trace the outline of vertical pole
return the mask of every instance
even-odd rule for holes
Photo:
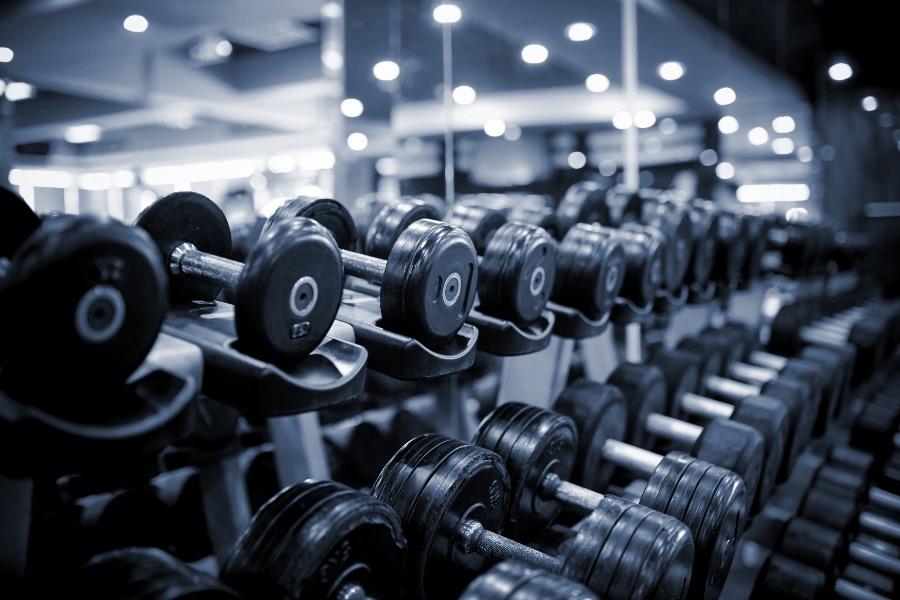
[[[622,0],[622,57],[623,87],[626,105],[625,109],[632,115],[636,112],[637,92],[637,52],[637,0]],[[628,128],[624,130],[624,184],[628,191],[637,191],[639,184],[638,130],[633,124]]]
[[[442,26],[443,66],[443,102],[444,124],[444,157],[445,199],[449,207],[455,203],[455,168],[453,118],[453,106],[452,91],[453,87],[452,72],[453,59],[452,54],[452,25],[448,23]]]

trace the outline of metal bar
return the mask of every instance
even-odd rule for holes
[[[544,495],[555,499],[567,506],[580,508],[589,512],[595,510],[596,508],[604,498],[603,494],[594,491],[561,479],[557,474],[550,474],[545,479],[542,485]]]
[[[652,474],[663,457],[658,454],[615,440],[606,440],[602,448],[602,457],[617,466],[648,477]]]
[[[618,359],[613,338],[613,327],[608,327],[601,335],[581,340],[577,343],[584,361],[585,373],[589,379],[602,383],[606,382],[610,374],[614,371],[618,364]]]
[[[714,375],[709,375],[704,380],[704,385],[706,390],[733,400],[739,400],[749,396],[759,395],[761,389],[757,386],[728,379]]]
[[[869,500],[872,504],[893,512],[900,513],[900,496],[897,495],[877,487],[871,487],[868,493]]]
[[[657,413],[650,413],[645,422],[645,429],[653,434],[683,445],[692,446],[703,432],[703,427],[694,424]]]
[[[737,379],[746,380],[755,384],[761,385],[770,382],[778,377],[778,373],[769,369],[741,362],[736,362],[728,365],[728,375]]]
[[[688,392],[683,394],[678,401],[681,409],[690,414],[701,415],[710,418],[723,418],[727,419],[731,417],[735,409],[733,405],[699,395]]]
[[[844,579],[838,579],[835,583],[834,589],[836,596],[845,600],[889,600],[883,596],[875,593],[859,586]]]
[[[28,549],[33,489],[33,483],[31,479],[14,479],[0,473],[0,529],[3,533],[4,542],[0,546],[0,579],[19,580],[25,576]]]
[[[310,412],[294,415],[269,419],[267,424],[274,448],[276,468],[281,486],[288,486],[308,479],[327,480],[330,475],[324,447],[322,433],[318,413]]]
[[[452,76],[453,65],[452,46],[452,25],[448,23],[442,26],[443,93],[444,129],[444,166],[445,188],[445,200],[448,206],[453,206],[455,202],[455,154],[454,143],[452,91],[453,87]]]
[[[191,244],[182,244],[172,254],[170,261],[170,269],[174,274],[216,284],[227,289],[235,289],[239,283],[244,264],[240,262],[199,251]]]
[[[215,556],[220,566],[224,563],[241,534],[249,523],[252,515],[246,487],[240,465],[239,455],[233,455],[218,461],[202,465],[198,470],[202,493],[202,500],[207,527]]]
[[[864,565],[886,574],[896,577],[900,577],[900,560],[882,554],[855,541],[849,544],[848,556],[852,559]]]
[[[642,332],[641,324],[636,322],[626,323],[625,330],[625,361],[632,363],[639,364],[643,361]]]
[[[861,529],[874,535],[892,542],[896,544],[900,544],[900,524],[893,520],[868,511],[862,511],[859,516],[858,521]]]
[[[483,527],[481,523],[467,518],[461,523],[456,536],[457,544],[464,553],[476,553],[482,556],[498,560],[515,559],[532,566],[541,568],[551,573],[558,574],[562,572],[562,561],[556,558],[488,530]]]
[[[787,358],[763,351],[756,350],[751,352],[748,357],[750,361],[764,367],[772,369],[779,372],[787,366],[788,360]]]
[[[359,277],[374,283],[379,283],[383,280],[386,267],[386,261],[384,260],[353,252],[341,249],[341,256],[345,273],[349,275]]]
[[[632,116],[635,112],[638,90],[638,55],[637,32],[637,0],[622,0],[622,65],[623,87],[625,102],[625,108]],[[633,125],[623,131],[624,179],[624,187],[631,192],[637,191],[639,187],[639,164],[638,135],[637,128]]]

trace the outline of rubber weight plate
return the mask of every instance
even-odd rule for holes
[[[624,249],[618,241],[613,230],[584,224],[578,224],[568,230],[559,247],[555,285],[553,289],[553,299],[561,304],[576,308],[592,318],[599,319],[609,312],[623,285],[625,273],[625,258]]]
[[[747,496],[754,512],[761,504],[758,494],[765,451],[765,443],[761,434],[754,428],[731,420],[715,419],[706,425],[691,451],[694,456],[718,466],[732,471],[743,479],[747,492]]]
[[[607,439],[624,440],[627,417],[626,403],[621,391],[614,387],[585,379],[581,379],[569,384],[556,401],[554,410],[571,418],[576,426],[579,444],[572,474],[573,481],[593,490],[601,490],[606,488],[616,467],[602,459],[602,448]]]
[[[276,223],[298,217],[305,217],[318,222],[330,231],[340,249],[351,251],[356,251],[358,246],[357,230],[353,219],[349,212],[344,205],[334,199],[305,197],[301,196],[288,200],[277,209],[268,219],[263,229],[263,233]]]
[[[770,397],[783,402],[788,410],[791,421],[791,432],[787,465],[792,467],[796,458],[810,439],[814,422],[814,406],[809,403],[809,387],[800,381],[783,378],[779,378],[764,385],[761,391],[763,395]]]
[[[508,222],[518,222],[536,226],[545,230],[549,235],[555,239],[559,239],[561,234],[556,214],[553,209],[546,207],[535,207],[520,205],[510,209],[507,216]]]
[[[561,509],[559,502],[543,499],[541,493],[542,485],[547,475],[556,473],[563,481],[570,478],[576,453],[577,437],[574,423],[564,415],[521,403],[507,403],[499,406],[484,419],[475,435],[473,443],[497,453],[504,461],[511,479],[511,499],[506,529],[507,535],[515,539],[521,539],[546,527],[555,521]]]
[[[78,389],[89,390],[120,385],[142,362],[157,338],[166,305],[166,281],[156,248],[144,232],[117,222],[90,216],[65,215],[47,220],[18,250],[8,272],[0,307],[0,328],[3,332],[0,355],[7,387],[10,391],[20,388],[34,398],[38,390]],[[47,365],[52,365],[52,377],[47,376]]]
[[[602,597],[631,599],[646,598],[677,598],[690,584],[693,549],[691,534],[685,525],[670,517],[617,497],[607,495],[594,511],[575,526],[576,535],[562,544],[560,554],[564,562],[563,574],[582,581]]]
[[[507,223],[496,230],[485,250],[480,267],[478,286],[480,308],[489,314],[502,315],[517,323],[526,324],[532,322],[541,315],[553,289],[557,259],[557,243],[550,235],[538,227],[518,223]]]
[[[607,383],[616,387],[621,391],[626,400],[628,412],[628,422],[626,438],[631,444],[642,447],[653,447],[655,439],[645,428],[647,418],[653,413],[664,413],[667,402],[666,386],[661,369],[652,365],[623,362],[608,377]]]
[[[391,505],[398,513],[409,543],[407,566],[403,577],[406,594],[419,598],[457,598],[471,573],[482,570],[485,559],[474,553],[464,554],[455,547],[454,538],[462,519],[475,519],[490,531],[500,532],[506,519],[510,490],[510,480],[500,457],[490,451],[437,434],[428,434],[413,439],[402,447],[386,465],[373,486],[373,495]]]
[[[459,600],[597,600],[597,596],[585,587],[562,576],[554,575],[540,569],[530,567],[515,561],[508,560],[499,563],[472,581],[459,598]]]
[[[717,249],[716,231],[718,226],[717,221],[717,213],[710,202],[695,201],[690,204],[689,214],[692,222],[692,240],[690,264],[685,277],[685,283],[701,286],[706,285],[710,278]]]
[[[722,372],[724,359],[717,345],[706,339],[698,337],[685,337],[679,343],[676,349],[692,353],[698,357],[699,361],[699,368],[700,388],[702,389],[705,378],[711,375],[720,375]]]
[[[277,362],[307,354],[318,346],[332,325],[340,304],[343,285],[343,273],[340,253],[332,237],[324,227],[311,219],[296,218],[279,222],[268,228],[249,252],[236,291],[235,324],[240,343],[256,356]]]
[[[483,255],[495,232],[506,223],[506,218],[500,211],[482,206],[471,204],[457,203],[447,215],[445,220],[449,224],[460,228],[469,236],[478,254]]]
[[[665,278],[668,289],[675,290],[681,286],[684,280],[688,266],[692,228],[690,220],[686,212],[674,204],[665,202],[651,204],[646,202],[642,221],[647,225],[657,229],[665,235]]]
[[[619,240],[622,244],[625,252],[626,271],[621,291],[621,295],[639,306],[644,306],[653,301],[658,290],[665,285],[665,257],[662,236],[656,230],[632,223],[627,223],[617,230]]]
[[[675,418],[679,418],[682,413],[681,406],[679,401],[685,392],[696,393],[699,386],[699,368],[700,362],[697,356],[689,352],[674,350],[661,349],[651,355],[648,362],[658,368],[662,374],[667,392],[667,400],[664,412]]]
[[[245,595],[257,598],[340,598],[339,591],[349,585],[359,586],[371,597],[397,597],[401,594],[400,581],[394,574],[404,565],[406,545],[398,516],[389,506],[371,496],[335,483],[307,481],[284,489],[261,508],[239,540],[222,569],[222,579]]]
[[[0,258],[11,258],[24,241],[36,230],[40,227],[41,222],[38,216],[20,196],[4,187],[0,187]]]
[[[231,233],[226,217],[216,204],[201,194],[190,192],[177,192],[160,198],[139,214],[134,224],[146,231],[157,245],[162,262],[168,274],[172,252],[182,244],[192,244],[197,250],[221,257],[231,257]],[[218,285],[183,277],[169,277],[169,300],[174,303],[215,300],[221,290]]]
[[[96,556],[69,575],[63,576],[59,582],[49,582],[51,586],[59,585],[57,595],[61,597],[68,596],[101,600],[120,600],[124,598],[139,598],[143,600],[238,600],[238,595],[210,575],[194,569],[162,550],[154,548],[126,548],[109,551]]]
[[[556,213],[561,234],[564,234],[578,223],[600,223],[604,225],[611,225],[609,211],[605,198],[605,190],[600,184],[590,181],[577,182],[569,187],[561,200]]]
[[[440,216],[435,206],[414,198],[407,198],[387,205],[379,211],[369,228],[365,243],[365,254],[379,258],[386,259],[400,234],[412,223],[421,219],[440,220]]]
[[[764,440],[765,456],[756,497],[762,501],[768,499],[773,490],[779,474],[785,462],[789,438],[789,427],[790,419],[786,407],[776,400],[765,396],[751,396],[735,404],[736,405],[730,420],[751,426],[761,434]]]
[[[454,335],[464,323],[474,304],[478,277],[478,264],[475,250],[469,237],[460,229],[437,221],[424,219],[412,223],[399,237],[388,258],[380,296],[382,316],[385,322],[401,330],[409,331],[429,342],[441,342]]]

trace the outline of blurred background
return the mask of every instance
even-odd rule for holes
[[[129,221],[158,197],[176,190],[197,190],[222,204],[235,228],[271,211],[283,197],[301,194],[333,196],[350,206],[361,224],[381,201],[401,195],[430,193],[451,201],[469,193],[520,192],[520,202],[554,205],[572,182],[593,178],[605,184],[681,189],[697,197],[750,203],[794,217],[826,216],[842,227],[859,228],[877,218],[900,216],[900,120],[897,69],[889,64],[896,25],[880,3],[821,0],[460,0],[448,5],[422,0],[191,0],[5,0],[0,13],[0,171],[37,210],[101,213]]]

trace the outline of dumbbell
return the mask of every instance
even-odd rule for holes
[[[625,362],[619,365],[608,377],[607,383],[617,388],[625,398],[628,412],[625,440],[636,446],[653,449],[655,438],[661,438],[690,449],[690,455],[734,472],[744,480],[747,496],[751,502],[756,498],[767,448],[763,437],[755,428],[735,421],[715,420],[704,427],[681,420],[677,406],[667,403],[667,383],[661,369],[651,364],[638,364]],[[682,387],[696,383],[696,370],[689,370],[684,373],[688,379],[680,383]]]
[[[523,205],[515,205],[509,211],[506,219],[510,222],[521,222],[539,227],[556,239],[560,239],[561,236],[555,211],[548,207],[538,207]]]
[[[876,547],[857,541],[856,536],[845,537],[841,533],[813,521],[798,516],[786,523],[775,548],[779,552],[818,569],[832,576],[838,575],[850,562],[875,572],[895,579],[900,577],[900,559],[878,551]]]
[[[744,483],[736,473],[680,452],[670,452],[664,456],[623,442],[627,412],[625,398],[616,387],[583,379],[573,382],[560,395],[553,408],[575,422],[579,443],[574,465],[572,481],[580,486],[584,493],[565,496],[569,506],[589,509],[595,502],[589,491],[607,489],[615,468],[620,468],[650,480],[639,497],[641,504],[679,519],[688,525],[694,535],[696,550],[695,563],[698,575],[694,579],[693,590],[706,597],[717,597],[733,557],[735,542],[744,529],[749,501]],[[565,494],[568,486],[563,486],[560,493]]]
[[[20,197],[0,187],[0,259],[5,265],[0,281],[0,360],[5,389],[32,399],[53,402],[64,399],[54,392],[74,390],[101,390],[119,387],[144,359],[157,339],[165,308],[166,281],[153,245],[145,234],[111,220],[90,216],[61,215],[45,218],[43,223]],[[90,393],[81,402],[90,401]]]
[[[527,324],[535,321],[544,310],[554,284],[557,256],[557,243],[548,233],[538,227],[520,223],[507,223],[501,214],[502,223],[484,239],[472,239],[479,256],[478,295],[479,309],[485,313],[503,317],[520,324]],[[372,222],[366,240],[366,254],[379,258],[387,258],[398,236],[413,223],[422,219],[440,220],[437,208],[416,199],[406,199],[385,206]],[[455,221],[451,210],[446,223],[456,226],[469,233],[464,225]]]
[[[850,600],[887,600],[886,597],[874,592],[859,584],[842,577],[830,581],[828,576],[819,570],[779,553],[773,553],[760,563],[755,565],[756,575],[752,580],[753,587],[752,598],[789,598],[805,600],[817,600],[823,598],[842,598]]]
[[[257,512],[222,567],[220,579],[247,598],[273,599],[292,598],[300,600],[309,598],[341,600],[400,597],[402,580],[399,576],[407,557],[407,543],[397,513],[383,502],[369,495],[334,482],[308,480],[283,489]]]
[[[597,596],[585,587],[566,578],[514,561],[503,561],[476,578],[469,584],[460,596],[459,600],[597,600]]]
[[[386,260],[356,253],[356,227],[350,214],[342,204],[332,199],[299,197],[288,201],[277,209],[267,221],[264,232],[282,221],[302,217],[318,221],[331,232],[340,250],[340,257],[346,274],[362,278],[380,286],[379,302],[384,323],[397,330],[414,336],[428,343],[439,344],[451,339],[464,324],[474,304],[478,279],[478,262],[474,247],[466,234],[456,227],[430,219],[421,219],[412,223],[399,234]]]
[[[679,343],[677,348],[695,355],[701,368],[701,376],[698,388],[699,393],[730,402],[744,401],[747,397],[765,395],[782,403],[787,410],[790,419],[789,438],[785,453],[786,459],[782,461],[781,477],[785,476],[792,466],[798,454],[810,439],[817,412],[809,386],[801,381],[790,378],[778,378],[762,385],[755,385],[726,378],[721,376],[723,361],[716,344],[709,340],[698,337],[685,337]]]
[[[667,405],[669,414],[691,416],[706,421],[730,420],[752,428],[763,437],[763,458],[756,494],[751,496],[751,510],[756,511],[771,494],[784,460],[790,431],[789,415],[784,405],[777,400],[764,396],[750,396],[727,403],[694,393],[700,375],[695,356],[685,351],[660,349],[650,356],[648,362],[657,367],[663,375],[668,396]]]
[[[231,252],[230,230],[225,215],[214,202],[195,192],[177,192],[159,199],[138,216],[135,225],[148,232],[156,244],[169,273],[169,295],[172,302],[214,301],[223,287],[235,292],[235,327],[242,346],[258,357],[279,362],[306,354],[316,348],[332,325],[340,301],[342,286],[341,260],[333,240],[323,227],[309,219],[287,220],[264,232],[259,242],[248,253],[246,262],[242,263],[226,258]]]
[[[187,600],[200,598],[212,600],[239,600],[239,595],[211,576],[195,569],[157,548],[124,548],[97,555],[83,566],[57,580],[47,582],[48,587],[56,588],[54,594],[58,597],[69,596],[102,600]]]
[[[607,314],[622,287],[625,274],[623,248],[610,229],[579,224],[568,229],[558,246],[555,256],[555,276],[544,288],[551,290],[551,298],[561,304],[578,309],[590,317],[599,319]],[[478,251],[486,256],[497,243],[495,239],[509,224],[500,211],[480,206],[457,203],[447,216],[447,221],[466,231]],[[501,248],[515,241],[503,236]]]
[[[718,212],[711,202],[699,200],[687,201],[677,201],[687,212],[691,222],[691,244],[689,250],[689,266],[686,272],[684,283],[701,287],[707,286],[712,272],[717,246]]]
[[[512,559],[583,584],[602,598],[679,598],[690,584],[693,548],[689,531],[674,519],[621,499],[607,496],[579,523],[574,536],[563,543],[555,557],[500,535],[513,499],[510,478],[500,456],[486,449],[437,434],[427,434],[410,440],[389,460],[373,486],[373,494],[397,510],[409,543],[409,559],[403,576],[407,596],[419,598],[453,598],[461,592],[470,574],[480,572],[487,561]]]

